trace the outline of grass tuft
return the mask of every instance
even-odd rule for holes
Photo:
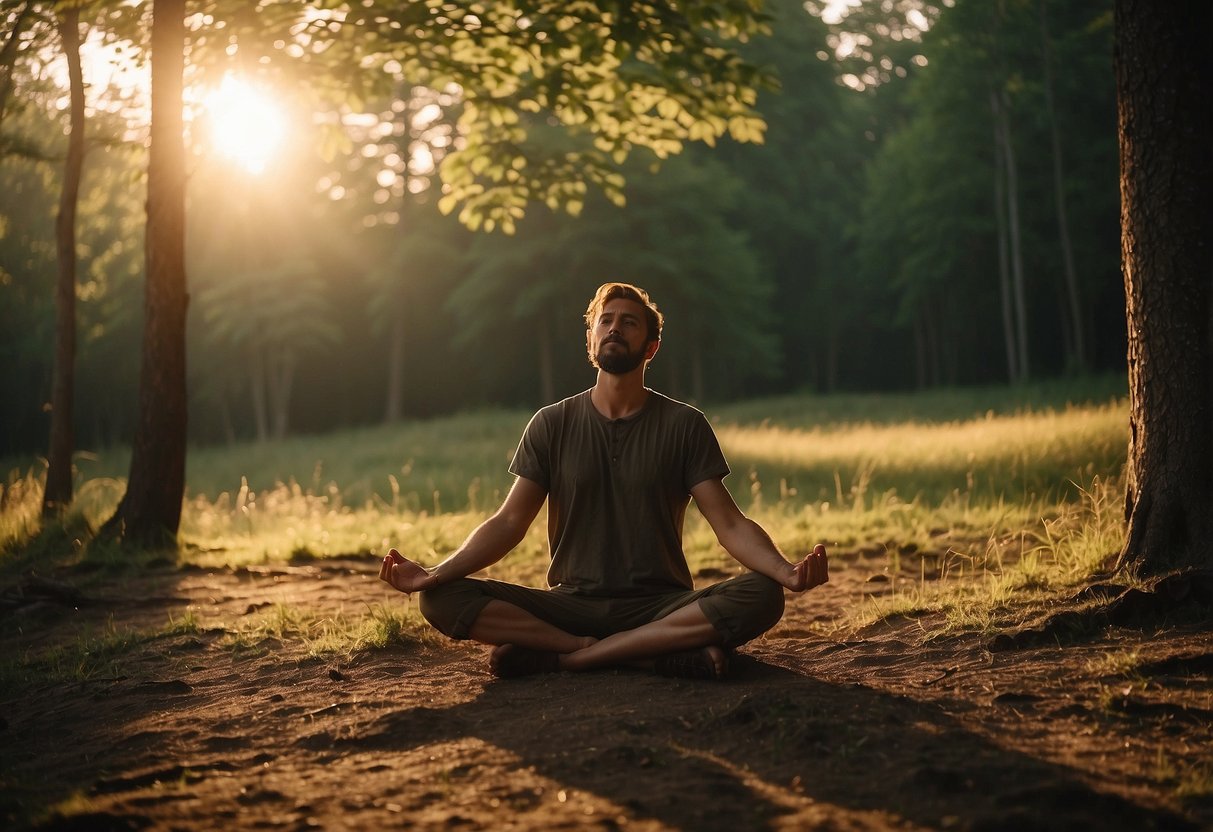
[[[128,674],[130,658],[154,641],[168,637],[198,634],[201,629],[193,613],[189,611],[179,619],[170,615],[166,626],[155,630],[145,631],[116,627],[111,619],[100,633],[85,630],[72,639],[43,648],[31,648],[22,655],[0,659],[0,689],[14,690],[23,685],[48,682],[80,682],[102,678],[117,678]]]
[[[950,549],[942,563],[955,565],[952,569],[940,567],[928,582],[924,569],[917,581],[911,576],[893,577],[890,595],[873,600],[844,626],[863,627],[890,617],[940,614],[943,621],[936,638],[963,632],[993,633],[1022,610],[1072,589],[1108,566],[1123,535],[1122,522],[1111,508],[1119,500],[1120,486],[1113,480],[1096,479],[1088,486],[1077,489],[1083,498],[1076,504],[1063,503],[1053,507],[1053,514],[1018,529],[1015,522],[993,529],[983,545],[975,545],[969,552]]]
[[[331,615],[316,614],[293,605],[280,603],[274,605],[256,620],[242,625],[227,635],[224,643],[238,651],[264,651],[289,642],[298,642],[308,657],[339,656],[347,659],[362,651],[416,646],[435,642],[437,638],[413,606],[395,608],[379,605],[370,606],[365,614],[353,615],[341,612]]]

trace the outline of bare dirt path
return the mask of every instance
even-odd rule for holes
[[[0,826],[52,829],[634,829],[638,830],[891,829],[1213,829],[1213,640],[1208,629],[1190,624],[1157,632],[1117,630],[1072,645],[989,652],[986,637],[930,638],[933,621],[920,619],[880,625],[841,640],[823,638],[813,623],[829,622],[875,587],[857,554],[827,588],[790,600],[783,623],[736,658],[733,677],[722,684],[673,680],[625,670],[500,681],[489,676],[482,648],[443,641],[327,659],[308,658],[298,642],[273,640],[235,651],[222,630],[276,602],[310,610],[348,611],[403,601],[374,580],[377,564],[350,561],[249,571],[162,570],[134,579],[93,581],[73,605],[65,594],[38,604],[34,584],[6,588],[0,640],[7,661],[77,633],[163,628],[169,616],[193,616],[199,631],[161,638],[133,650],[115,675],[56,684],[15,682],[0,694]],[[31,808],[74,796],[79,813],[30,820]]]

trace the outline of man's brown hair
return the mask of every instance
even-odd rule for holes
[[[647,342],[660,341],[664,318],[662,314],[644,289],[630,284],[618,282],[610,282],[600,286],[588,306],[585,315],[586,329],[592,329],[606,304],[613,300],[622,298],[636,302],[643,307],[647,326]]]

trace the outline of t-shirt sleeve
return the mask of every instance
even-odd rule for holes
[[[730,471],[716,436],[707,419],[701,412],[696,411],[690,422],[687,435],[686,460],[684,479],[688,492],[696,485],[710,479],[723,479]]]
[[[546,491],[550,491],[550,440],[551,432],[543,411],[539,411],[532,418],[525,429],[508,470],[516,476],[520,476],[537,483]]]

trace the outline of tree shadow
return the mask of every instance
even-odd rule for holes
[[[180,781],[207,815],[182,815],[182,828],[202,828],[221,811],[236,820],[247,806],[292,807],[297,800],[337,813],[387,814],[369,795],[390,794],[411,813],[428,800],[431,818],[448,804],[450,790],[431,775],[461,769],[479,799],[501,798],[500,817],[517,825],[543,826],[545,802],[519,791],[539,783],[596,797],[632,823],[678,829],[875,828],[910,826],[970,829],[1199,829],[1180,815],[1091,787],[1082,771],[1004,747],[932,704],[855,685],[836,684],[744,654],[737,656],[734,678],[722,683],[691,682],[623,671],[542,676],[510,681],[489,680],[482,669],[465,667],[473,651],[443,648],[436,655],[395,651],[362,653],[345,678],[317,659],[306,665],[286,655],[234,661],[207,646],[216,635],[204,633],[159,641],[138,657],[151,668],[180,667],[173,679],[133,666],[118,678],[71,683],[31,680],[0,693],[0,801],[0,826],[32,820],[31,807],[48,805],[78,790],[109,797],[112,814],[55,818],[39,828],[130,828],[162,822],[173,791],[149,795],[150,783]],[[163,625],[166,610],[187,600],[176,585],[190,570],[166,570],[146,575],[123,598],[96,595],[73,614],[98,623],[121,600],[125,622]],[[43,643],[60,635],[52,624],[66,607],[62,598],[21,613],[29,629],[18,639],[14,619],[0,616],[0,648],[17,649],[35,632]],[[298,773],[291,786],[262,783],[262,766],[268,764]],[[264,594],[264,584],[251,574],[238,574],[239,599]],[[237,779],[249,789],[234,800],[224,785]],[[490,782],[506,770],[515,775],[508,790]],[[406,768],[439,756],[424,774]],[[785,657],[772,646],[761,649],[776,662]],[[452,749],[460,760],[441,760]]]
[[[1001,747],[963,727],[936,706],[859,687],[842,687],[742,656],[735,680],[718,684],[675,681],[624,671],[579,675],[563,674],[487,684],[478,697],[452,707],[413,706],[381,714],[355,736],[335,736],[322,729],[303,741],[315,751],[400,752],[471,737],[512,753],[518,763],[566,787],[600,796],[632,816],[681,829],[773,829],[794,813],[798,822],[826,822],[863,812],[877,826],[915,825],[972,829],[1197,829],[1184,818],[1093,789],[1074,770]]]

